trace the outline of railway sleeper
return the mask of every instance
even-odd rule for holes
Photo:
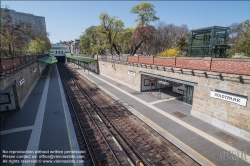
[[[112,115],[112,113],[116,113],[115,112],[119,114],[119,116],[123,116],[124,118],[124,115],[128,115],[128,116],[132,114],[126,114],[119,109],[116,108],[120,108],[117,106],[115,107],[116,104],[111,103],[113,104],[113,109],[117,109],[115,110],[117,111],[109,111],[105,106],[105,110],[102,111],[105,112],[109,112],[110,117],[114,117],[112,118],[117,119],[120,121],[122,121],[115,117],[119,117],[116,115]],[[105,104],[104,102],[107,101],[113,101],[111,100],[107,100],[105,97],[104,100],[100,102],[100,100],[97,105],[99,106]],[[154,145],[152,146],[156,146],[157,145],[152,142],[150,143]],[[98,93],[93,94],[95,95],[100,95],[98,94],[99,92],[99,91],[98,89]],[[127,124],[127,122],[121,124],[124,126],[124,124]],[[137,140],[142,138],[140,137],[138,137]],[[135,126],[135,124],[134,124],[130,126]],[[171,146],[172,150],[174,150],[174,146],[173,149]],[[97,97],[93,98],[96,99],[97,99]],[[140,134],[141,136],[141,133],[137,134],[139,135]],[[100,91],[102,94],[103,92]],[[92,99],[87,99],[90,100]],[[135,136],[134,134],[133,136]],[[111,105],[110,106],[111,108]],[[95,107],[96,109],[96,106]],[[137,125],[138,127],[138,124]],[[147,137],[146,138],[147,140]],[[131,142],[131,139],[130,140]]]

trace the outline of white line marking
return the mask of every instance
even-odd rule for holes
[[[42,95],[40,103],[38,109],[37,115],[35,120],[34,127],[31,134],[27,148],[27,151],[37,151],[39,147],[41,133],[42,129],[43,121],[45,110],[47,97],[49,85],[50,79],[50,73],[51,69],[50,69],[47,77]],[[35,163],[28,163],[32,160],[28,158],[29,159],[23,159],[25,160],[23,161],[27,163],[23,163],[22,166],[35,166]],[[38,157],[36,153],[31,154],[29,153],[24,154],[26,155],[30,155]],[[36,158],[32,158],[33,161],[38,159]]]
[[[17,128],[6,130],[0,131],[0,135],[11,134],[12,133],[24,131],[28,130],[32,130],[33,128],[33,126],[28,126],[24,127]]]
[[[146,102],[141,99],[136,97],[125,91],[102,79],[98,77],[93,74],[90,74],[93,76],[106,83],[107,84],[120,91],[134,99],[161,114],[177,123],[188,129],[207,140],[224,149],[228,151],[235,152],[240,151],[235,148],[231,146],[230,146],[223,142],[202,131],[179,119],[168,113],[167,113],[160,109]],[[248,163],[250,163],[250,156],[246,154],[244,159],[241,157],[241,153],[236,153],[235,155],[239,158],[243,160]]]
[[[76,136],[75,131],[71,117],[68,105],[65,94],[62,84],[61,79],[57,66],[56,65],[56,69],[58,76],[58,80],[60,91],[62,102],[64,110],[66,123],[68,134],[69,141],[70,145],[71,151],[80,151],[80,150]],[[83,164],[79,163],[73,163],[74,166],[83,166]],[[79,159],[77,159],[73,158],[73,159],[77,160],[81,160]],[[72,154],[73,156],[73,153]]]
[[[174,100],[181,98],[183,98],[183,96],[178,96],[180,97],[174,97],[166,99],[159,100],[152,102],[148,103],[154,105],[155,104],[167,101]]]

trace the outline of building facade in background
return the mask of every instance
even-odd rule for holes
[[[51,53],[53,53],[53,55],[57,58],[58,62],[63,62],[63,63],[65,62],[65,58],[66,54],[64,53],[69,53],[70,51],[70,50],[66,48],[66,45],[62,43],[57,43],[59,44],[52,44]]]
[[[79,45],[80,41],[81,40],[75,39],[75,41],[71,43],[71,47],[70,51],[71,49],[71,54],[82,54],[82,52]]]
[[[65,45],[60,43],[58,44],[52,44],[51,52],[53,52],[54,56],[65,56],[65,53],[69,52],[69,48],[68,50]]]
[[[29,23],[34,26],[34,28],[41,30],[41,34],[42,32],[45,36],[46,34],[46,28],[45,17],[41,16],[37,16],[32,14],[26,13],[18,12],[14,10],[9,9],[10,13],[10,14],[12,18],[13,23],[20,21],[24,21]]]

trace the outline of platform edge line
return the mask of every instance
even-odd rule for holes
[[[49,87],[50,77],[51,68],[50,68],[48,73],[43,91],[41,99],[39,105],[37,114],[35,119],[34,126],[34,127],[31,133],[29,141],[27,146],[26,151],[28,150],[33,151],[37,151],[39,147],[40,139],[42,130],[44,115],[46,107],[47,98],[48,92]],[[22,166],[35,166],[35,163],[28,163],[28,160],[27,162],[22,164]],[[35,154],[36,158],[32,158],[32,160],[36,159],[37,161],[37,154]],[[25,155],[30,155],[29,153],[25,153]],[[28,159],[23,159],[26,160]]]
[[[56,68],[58,75],[58,81],[60,92],[62,103],[64,111],[64,114],[66,122],[67,129],[68,133],[68,137],[70,145],[71,150],[74,151],[72,150],[80,151],[80,149],[78,143],[78,142],[73,141],[73,143],[72,144],[72,139],[77,141],[77,140],[72,120],[70,116],[68,105],[65,95],[64,90],[62,86],[61,78],[59,73],[58,70],[57,65]],[[84,166],[84,164],[78,163],[73,163],[74,166]],[[69,129],[69,124],[71,125],[70,127],[72,130]],[[71,145],[74,144],[73,146]],[[74,149],[73,147],[74,145]]]

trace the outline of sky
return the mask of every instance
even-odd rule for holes
[[[84,33],[87,28],[94,25],[96,26],[100,24],[99,16],[102,12],[106,12],[111,16],[116,16],[124,22],[125,28],[130,27],[135,27],[136,25],[135,19],[137,15],[130,13],[131,8],[136,5],[141,3],[143,1],[74,1],[19,1],[6,1],[2,0],[0,4],[4,7],[6,6],[16,11],[33,14],[39,16],[45,16],[46,29],[49,33],[50,42],[55,43],[62,41],[66,41],[78,39],[81,34]],[[237,23],[250,19],[250,1],[194,1],[146,1],[151,3],[155,6],[156,14],[160,19],[159,21],[151,24],[156,26],[160,21],[169,24],[174,23],[172,24],[179,25],[186,24],[190,30],[200,28],[212,26],[228,26],[232,23],[236,22]]]

